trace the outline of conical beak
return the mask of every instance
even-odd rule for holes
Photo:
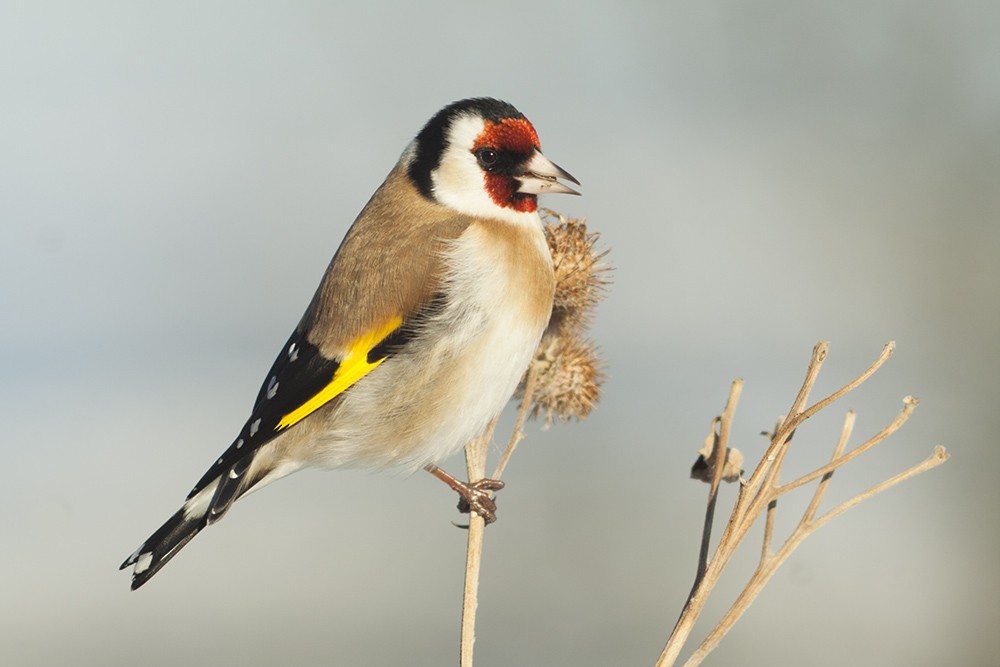
[[[562,193],[579,195],[579,192],[557,180],[561,178],[580,186],[579,181],[570,174],[548,159],[540,152],[536,150],[532,156],[524,165],[524,172],[517,177],[520,184],[517,192],[525,194],[535,194]]]

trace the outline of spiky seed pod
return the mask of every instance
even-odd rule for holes
[[[586,326],[598,301],[602,298],[609,266],[603,262],[606,252],[595,249],[599,234],[587,232],[585,220],[568,219],[546,208],[543,212],[547,221],[544,231],[552,255],[556,285],[554,297],[553,312],[549,329],[560,329],[566,326],[582,328]]]
[[[529,402],[530,415],[533,419],[543,414],[546,427],[558,419],[565,422],[572,418],[583,419],[590,413],[599,398],[601,384],[603,380],[602,361],[591,343],[574,335],[548,334],[543,338],[530,367],[536,375]],[[520,401],[525,401],[525,383],[521,384],[517,395]]]
[[[603,298],[609,266],[603,262],[606,252],[595,250],[599,235],[587,232],[585,221],[566,218],[550,210],[543,209],[546,239],[552,256],[556,283],[553,310],[549,324],[532,361],[517,390],[516,397],[532,419],[544,414],[546,428],[556,420],[583,419],[589,414],[598,400],[603,379],[603,363],[594,347],[586,338],[586,330],[596,304]],[[534,376],[533,387],[526,387],[528,377],[532,372]]]

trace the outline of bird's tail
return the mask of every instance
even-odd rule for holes
[[[121,570],[134,565],[131,584],[131,589],[136,590],[152,577],[192,539],[206,526],[222,516],[214,516],[208,509],[219,484],[217,479],[192,497],[120,565]]]
[[[131,589],[136,590],[155,574],[185,545],[207,525],[206,517],[187,517],[183,507],[171,517],[122,563],[119,569],[135,566],[132,576]]]
[[[227,471],[213,479],[207,475],[195,487],[182,507],[171,517],[122,563],[119,569],[134,566],[131,585],[132,590],[136,590],[152,577],[192,539],[205,527],[218,521],[226,514],[234,502],[251,491],[258,489],[300,468],[302,464],[296,461],[286,461],[279,465],[249,471],[256,454],[236,460]]]

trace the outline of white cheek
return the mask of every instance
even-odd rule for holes
[[[445,205],[463,212],[478,215],[493,208],[499,208],[489,196],[485,188],[485,178],[471,152],[465,151],[458,151],[450,147],[442,157],[441,163],[432,175],[433,192],[436,199]]]

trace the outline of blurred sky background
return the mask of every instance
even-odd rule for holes
[[[898,353],[868,384],[799,431],[786,475],[823,463],[846,409],[858,409],[855,444],[889,422],[908,393],[923,401],[903,431],[835,477],[827,507],[947,446],[953,460],[837,519],[802,545],[708,662],[718,665],[997,665],[1000,613],[997,377],[1000,365],[1000,3],[992,2],[425,2],[409,4],[292,2],[0,3],[0,402],[5,480],[0,487],[0,659],[3,665],[443,665],[456,663],[465,534],[453,528],[455,496],[430,476],[304,471],[244,500],[136,594],[117,565],[170,514],[240,428],[270,363],[301,314],[347,227],[423,123],[450,100],[485,94],[512,101],[535,123],[547,155],[581,180],[585,196],[542,201],[599,231],[617,272],[591,332],[609,364],[603,402],[588,421],[543,431],[534,423],[506,474],[499,521],[486,532],[476,665],[651,665],[662,648],[692,582],[706,491],[687,471],[735,376],[746,380],[732,441],[751,459],[796,393],[815,341],[833,341],[816,398],[864,369],[893,338]],[[757,533],[706,609],[706,619],[720,616],[750,571],[758,548]],[[780,504],[779,527],[788,528],[805,495]]]

